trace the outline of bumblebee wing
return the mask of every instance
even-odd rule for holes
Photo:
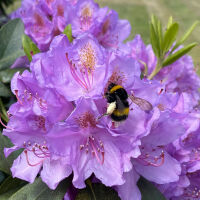
[[[126,108],[124,104],[121,100],[119,96],[116,95],[116,101],[117,109],[120,111],[124,110]]]
[[[134,103],[139,106],[142,110],[147,111],[149,111],[153,109],[153,107],[151,103],[146,100],[142,99],[143,98],[136,97],[132,95],[129,96],[129,97],[132,101]]]

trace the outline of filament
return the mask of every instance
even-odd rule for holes
[[[95,154],[95,156],[98,162],[102,165],[103,165],[104,161],[104,152],[100,152],[102,153],[102,160],[100,159],[95,147],[94,146],[93,142],[90,140],[91,145],[93,150]]]
[[[15,130],[14,129],[4,124],[1,118],[1,113],[0,116],[0,124],[4,127],[11,130]]]
[[[71,63],[69,60],[67,53],[66,55],[67,61],[70,67],[70,70],[73,77],[79,84],[87,90],[87,87],[77,75],[75,72]]]
[[[33,164],[30,163],[28,156],[27,150],[24,150],[24,151],[28,165],[32,167],[34,167],[38,165],[43,163],[43,159],[37,163]]]
[[[15,92],[16,97],[18,101],[22,106],[23,104],[21,100],[20,101],[18,94],[18,90],[14,90]]]

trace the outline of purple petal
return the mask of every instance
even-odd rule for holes
[[[60,159],[56,160],[51,159],[45,159],[45,161],[43,163],[43,168],[41,172],[41,177],[42,179],[49,187],[50,188],[54,190],[56,188],[60,181],[62,181],[62,180],[70,175],[72,171],[70,166],[69,165],[64,163],[64,160]]]
[[[31,183],[33,183],[36,177],[40,170],[42,165],[42,161],[43,159],[36,157],[32,152],[28,152],[28,160],[27,162],[27,158],[24,152],[15,160],[14,160],[13,164],[11,168],[11,170],[13,177],[16,177],[22,179]],[[31,165],[35,165],[36,166],[31,166]],[[28,163],[29,161],[29,165]]]
[[[166,152],[163,154],[165,155],[164,159],[164,163],[160,166],[156,167],[152,166],[144,166],[134,159],[133,162],[135,168],[138,173],[143,176],[147,179],[151,181],[159,184],[163,184],[171,182],[178,181],[180,173],[181,173],[181,168],[179,162],[173,158]]]
[[[124,173],[125,183],[123,185],[117,186],[115,187],[118,192],[119,196],[120,196],[121,200],[141,200],[141,195],[140,191],[137,186],[137,182],[139,178],[139,176],[136,172],[134,168],[129,172],[128,173]]]

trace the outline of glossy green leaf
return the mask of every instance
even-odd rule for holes
[[[10,167],[11,167],[13,162],[21,152],[21,150],[19,150],[15,152],[14,152],[7,158],[5,158],[4,153],[4,147],[9,147],[13,146],[9,139],[5,136],[2,135],[2,133],[0,133],[0,170],[8,174],[10,173]]]
[[[9,83],[11,80],[14,74],[19,71],[22,72],[26,69],[24,68],[14,68],[12,69],[8,69],[1,71],[0,72],[0,81],[3,83]]]
[[[94,183],[96,184],[92,184],[93,191],[93,193],[89,187],[88,187],[84,189],[80,190],[79,191],[76,197],[76,200],[120,200],[116,191],[111,188],[107,187],[102,184],[98,183]]]
[[[193,31],[199,23],[199,21],[195,21],[193,24],[186,32],[181,38],[181,39],[177,41],[176,45],[173,47],[172,52],[182,44],[186,41]]]
[[[24,52],[22,48],[22,43],[21,38],[24,31],[24,27],[22,21],[19,19],[15,19],[8,22],[8,23],[1,27],[0,32],[0,42],[1,40],[0,49],[0,70],[6,69],[7,68],[11,66],[17,58],[24,55]]]
[[[151,183],[145,179],[144,178],[140,178],[138,182],[138,186],[142,195],[142,200],[166,200],[165,198],[157,188]]]
[[[27,182],[17,178],[12,178],[12,176],[8,176],[5,181],[1,184],[0,189],[0,195],[4,194],[8,192],[13,189],[14,189],[18,186],[22,186],[21,187],[25,185],[26,183],[27,185]]]
[[[164,67],[171,64],[177,60],[181,57],[186,54],[193,48],[197,45],[197,43],[194,43],[190,44],[182,48],[173,54],[167,57],[165,61],[163,62],[162,66]]]
[[[166,31],[164,35],[164,38],[162,48],[163,53],[167,53],[171,47],[172,45],[175,41],[176,37],[178,33],[179,27],[178,23],[173,23]]]
[[[23,48],[25,53],[28,58],[28,59],[31,63],[32,57],[32,56],[40,52],[40,51],[36,45],[31,39],[30,37],[24,34],[22,37],[22,42]]]
[[[42,182],[41,178],[37,178],[33,184],[28,184],[18,190],[11,195],[7,200],[40,200],[44,199],[51,200],[62,200],[68,188],[71,181],[68,179],[66,179],[60,183],[58,187],[54,190],[49,189],[47,185],[43,182]]]
[[[0,97],[8,97],[12,96],[12,94],[9,88],[1,82],[0,83]]]
[[[6,178],[5,174],[1,171],[0,172],[0,186],[1,184],[4,180]]]
[[[66,26],[63,32],[67,37],[70,42],[72,42],[73,41],[72,30],[71,24],[70,24]]]
[[[10,176],[1,184],[0,189],[0,199],[3,200],[8,200],[10,196],[12,196],[14,193],[28,183],[24,181],[16,178],[13,178]]]

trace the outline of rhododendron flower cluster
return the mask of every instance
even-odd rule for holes
[[[18,101],[9,108],[9,121],[3,132],[12,142],[15,146],[5,149],[6,156],[18,149],[24,149],[15,161],[11,169],[12,175],[32,183],[39,173],[41,178],[51,189],[55,189],[61,180],[73,173],[73,186],[78,189],[86,187],[85,181],[93,175],[100,182],[115,189],[122,200],[141,200],[141,195],[136,183],[141,175],[155,184],[168,199],[199,199],[200,154],[199,121],[200,112],[198,108],[200,80],[195,72],[191,57],[186,55],[168,67],[163,69],[150,81],[147,77],[141,78],[141,74],[144,70],[144,64],[148,66],[148,75],[155,68],[157,61],[150,44],[146,47],[140,36],[136,35],[132,42],[123,43],[130,33],[130,23],[126,20],[119,20],[116,12],[107,8],[101,8],[91,0],[69,1],[71,0],[37,1],[23,0],[21,8],[11,17],[19,17],[23,20],[25,27],[25,33],[30,36],[42,52],[34,55],[30,64],[30,71],[26,70],[22,74],[16,73],[12,80],[11,88]],[[105,115],[107,108],[106,92],[110,83],[122,86],[127,92],[129,96],[133,95],[148,102],[153,107],[148,110],[142,109],[142,105],[135,104],[128,97],[129,107],[128,119],[119,122],[113,121],[109,115]],[[68,24],[72,25],[73,42],[69,41],[66,35],[61,33]],[[74,199],[67,192],[64,199]]]

